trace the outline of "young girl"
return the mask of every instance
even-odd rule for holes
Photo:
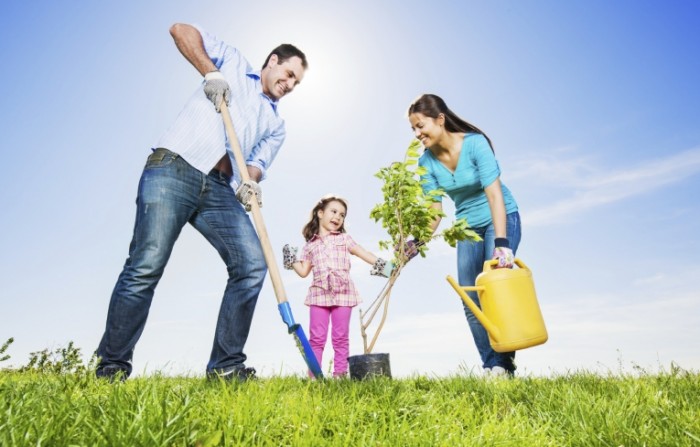
[[[289,270],[294,270],[300,277],[306,277],[313,271],[313,280],[304,303],[310,307],[310,332],[309,342],[320,365],[328,333],[329,321],[332,327],[332,343],[334,351],[334,377],[342,377],[347,375],[349,350],[349,325],[352,308],[362,302],[349,275],[351,254],[373,265],[370,274],[380,276],[389,277],[393,268],[393,264],[377,257],[360,246],[345,232],[344,224],[347,212],[347,204],[344,199],[327,194],[318,201],[311,212],[310,221],[304,226],[302,233],[306,241],[300,259],[296,257],[297,249],[286,244],[283,249],[284,267]]]

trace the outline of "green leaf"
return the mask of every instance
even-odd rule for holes
[[[439,189],[424,192],[423,186],[427,181],[420,178],[428,172],[424,167],[418,165],[418,159],[422,150],[422,144],[414,138],[409,145],[403,162],[394,162],[387,167],[381,169],[374,175],[382,181],[383,203],[376,204],[370,212],[370,217],[381,224],[388,232],[389,239],[379,243],[381,249],[392,249],[413,237],[425,241],[443,237],[447,243],[453,246],[461,239],[478,240],[478,235],[471,230],[465,220],[460,219],[450,228],[437,235],[432,235],[431,224],[439,217],[445,217],[445,213],[439,209],[431,207],[446,193]],[[400,253],[395,253],[394,262],[398,265],[408,261]],[[420,256],[425,257],[429,246],[425,244],[419,248]]]

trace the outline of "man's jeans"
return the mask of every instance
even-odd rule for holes
[[[485,261],[491,259],[495,245],[494,226],[491,224],[485,227],[473,228],[483,240],[479,242],[460,241],[457,246],[457,260],[459,284],[463,286],[474,286],[477,275],[483,271],[483,265]],[[515,356],[514,352],[499,353],[494,351],[490,344],[487,332],[468,307],[464,304],[465,314],[476,345],[483,363],[483,368],[491,368],[495,366],[500,366],[512,373],[515,369],[514,360]],[[517,250],[521,237],[521,226],[519,212],[514,212],[506,215],[507,235],[513,254]],[[480,302],[476,292],[467,292],[471,299],[480,307]]]
[[[263,284],[266,268],[260,242],[248,216],[238,201],[224,174],[214,171],[206,175],[192,167],[178,155],[164,149],[157,149],[148,159],[139,183],[136,220],[128,258],[111,296],[105,332],[96,353],[102,358],[98,370],[107,366],[120,368],[131,374],[134,348],[143,331],[156,286],[162,275],[176,240],[185,224],[189,222],[214,246],[225,263],[228,271],[228,280],[218,318],[212,352],[206,371],[225,370],[242,366],[247,357],[243,352],[258,296]]]

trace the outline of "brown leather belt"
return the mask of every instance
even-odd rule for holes
[[[230,159],[226,153],[217,163],[214,167],[210,172],[210,174],[216,174],[221,173],[226,177],[229,182],[233,175]],[[163,160],[167,155],[171,154],[177,157],[177,154],[165,148],[159,148],[154,149],[153,153],[148,157],[152,161],[156,159]]]
[[[225,154],[214,167],[213,170],[216,170],[225,174],[229,177],[233,175],[231,162],[228,154]]]

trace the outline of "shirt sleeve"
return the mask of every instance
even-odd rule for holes
[[[246,165],[258,168],[262,173],[261,180],[265,180],[267,171],[277,155],[286,137],[286,131],[283,121],[270,135],[259,142],[253,149],[246,162]]]
[[[420,177],[424,194],[426,194],[431,191],[440,189],[440,187],[436,177],[432,172],[433,167],[428,152],[427,154],[428,148],[426,151],[419,159],[419,166],[424,167],[428,172]],[[433,198],[439,202],[442,202],[442,196],[438,196]]]
[[[220,40],[214,35],[205,30],[197,24],[192,25],[200,32],[205,50],[207,54],[214,64],[227,78],[231,84],[229,76],[243,76],[251,68],[249,63],[235,47],[231,46]],[[231,70],[236,73],[234,75]]]
[[[471,157],[477,167],[482,188],[485,188],[492,184],[500,175],[500,169],[494,153],[488,142],[484,136],[480,134],[475,134],[472,138],[474,139]]]
[[[348,251],[348,252],[352,249],[356,247],[358,245],[349,234],[345,233],[344,232],[346,247]]]
[[[197,24],[192,25],[199,31],[203,42],[205,51],[217,68],[220,69],[227,50],[227,46],[224,42],[217,39],[214,35],[209,33]]]
[[[311,262],[312,259],[311,252],[310,244],[307,242],[302,249],[302,251],[301,255],[299,259],[301,261],[306,261]]]

